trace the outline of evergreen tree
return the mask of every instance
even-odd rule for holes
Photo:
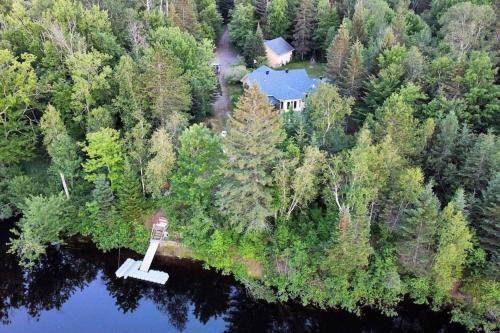
[[[246,38],[249,33],[253,33],[256,23],[254,16],[254,9],[252,5],[247,3],[237,3],[235,7],[231,13],[231,20],[229,24],[228,23],[230,40],[237,49],[243,50]]]
[[[419,99],[423,97],[419,87],[410,83],[404,87],[397,93],[392,94],[376,111],[374,117],[370,121],[373,131],[375,140],[380,141],[388,135],[393,139],[394,143],[398,148],[399,153],[402,157],[409,158],[419,158],[421,154],[425,149],[434,129],[434,123],[433,119],[429,119],[424,122],[420,122],[415,116],[414,103]]]
[[[141,222],[140,219],[143,215],[144,201],[141,191],[140,182],[136,174],[131,167],[130,163],[126,162],[124,168],[123,181],[117,192],[118,198],[116,206],[120,215],[123,220]]]
[[[161,50],[153,50],[149,49],[145,60],[146,64],[146,68],[142,78],[144,93],[152,100],[154,119],[159,123],[164,126],[174,117],[178,114],[188,111],[192,103],[189,84],[187,75],[183,74],[178,61]]]
[[[201,29],[200,24],[198,20],[197,14],[193,0],[176,0],[174,3],[176,15],[174,19],[174,23],[183,30],[188,32],[194,36],[199,37],[201,33]]]
[[[314,4],[312,0],[303,0],[300,4],[297,14],[295,24],[293,36],[293,44],[297,53],[300,54],[302,61],[305,55],[309,54],[312,50],[313,46],[313,36],[315,17],[315,13]]]
[[[500,125],[498,120],[500,117],[500,86],[494,81],[498,70],[492,63],[490,58],[486,52],[472,52],[467,68],[463,77],[459,82],[463,83],[466,88],[466,92],[464,98],[467,104],[466,117],[466,121],[470,122],[474,130],[484,132],[488,127],[496,131],[500,131]]]
[[[270,38],[283,37],[287,37],[290,23],[290,20],[287,14],[288,8],[288,0],[272,0],[269,5],[267,9],[267,14],[266,21],[267,23],[266,28],[267,34]]]
[[[345,63],[348,57],[350,40],[349,31],[347,25],[347,23],[344,19],[344,21],[339,28],[337,33],[335,37],[330,46],[328,56],[327,67],[327,71],[328,77],[332,82],[336,83],[340,81],[341,75],[345,67]]]
[[[220,180],[222,175],[223,154],[222,145],[220,138],[212,134],[209,129],[202,125],[195,124],[185,130],[181,135],[179,139],[180,146],[178,150],[177,168],[172,177],[172,190],[171,197],[174,204],[173,214],[185,216],[189,216],[186,211],[187,209],[182,212],[178,211],[177,207],[185,207],[189,209],[192,214],[195,209],[208,210],[212,201],[214,189],[216,185]]]
[[[435,248],[439,216],[439,201],[432,191],[432,187],[429,183],[418,195],[417,200],[404,212],[404,216],[401,227],[398,231],[397,251],[400,257],[400,263],[407,272],[412,273],[418,276],[423,276],[427,275],[435,254]]]
[[[266,56],[266,54],[262,32],[259,24],[255,34],[253,33],[248,34],[245,43],[243,53],[247,66],[253,67],[260,62],[262,58]]]
[[[436,132],[431,142],[428,156],[426,160],[426,168],[428,173],[432,175],[437,184],[437,187],[445,200],[448,200],[461,184],[459,175],[460,169],[463,165],[471,144],[471,136],[466,126],[463,126],[460,130],[457,118],[454,112],[450,112],[447,116],[438,120]]]
[[[382,210],[380,217],[380,222],[385,223],[391,232],[398,232],[401,226],[406,210],[410,208],[417,200],[418,196],[424,189],[424,176],[422,170],[418,168],[406,168],[399,173],[395,181],[390,183],[387,192],[386,197],[383,201]]]
[[[467,261],[467,253],[472,247],[472,235],[465,217],[464,208],[464,198],[463,190],[459,190],[455,196],[454,200],[447,205],[442,211],[440,219],[441,228],[437,254],[432,269],[434,281],[433,285],[435,289],[433,295],[434,300],[438,305],[444,299],[449,297],[449,292],[460,279],[462,275],[462,271]]]
[[[364,22],[364,5],[363,0],[357,0],[355,6],[354,12],[352,20],[352,39],[355,40],[362,42],[364,41],[364,29],[365,31]]]
[[[330,39],[328,38],[329,32],[338,28],[339,24],[339,19],[336,7],[331,4],[329,0],[319,0],[317,6],[316,27],[314,31],[313,37],[315,48],[318,49],[325,54],[328,49]]]
[[[279,155],[279,151],[276,146],[283,141],[282,121],[280,116],[269,103],[267,97],[260,92],[257,85],[252,85],[240,99],[237,105],[233,116],[229,121],[229,131],[225,144],[225,150],[228,157],[228,161],[225,172],[225,180],[218,193],[218,205],[223,213],[229,217],[229,222],[238,232],[257,232],[265,230],[269,227],[268,218],[274,215],[275,211],[272,204],[272,178],[271,171]]]
[[[404,62],[406,55],[406,49],[401,46],[397,45],[385,50],[384,53],[379,56],[377,60],[380,70],[376,76],[371,75],[365,85],[366,94],[363,100],[370,111],[376,110],[381,104],[403,84],[405,76],[405,71]]]
[[[349,59],[347,60],[347,64],[342,74],[341,81],[341,87],[343,95],[351,96],[355,98],[359,96],[362,85],[362,82],[364,74],[363,51],[363,45],[357,40],[351,48]]]
[[[456,176],[457,181],[474,196],[479,196],[486,188],[493,175],[500,171],[500,139],[495,135],[491,133],[487,134],[480,134],[476,139],[471,149],[466,152],[462,152],[465,162],[461,164],[457,163],[458,168],[459,167],[463,166]]]
[[[94,184],[94,188],[92,191],[92,199],[95,204],[97,209],[96,214],[99,223],[104,223],[108,222],[109,217],[112,210],[114,206],[115,197],[110,185],[104,174],[99,174],[95,177]]]
[[[479,205],[480,211],[480,218],[475,224],[479,240],[481,245],[489,254],[489,262],[491,265],[488,269],[492,276],[497,276],[500,271],[500,172],[497,172],[491,179]]]
[[[268,10],[269,4],[269,0],[255,0],[254,2],[255,12],[258,20],[261,22],[266,18],[266,14]]]

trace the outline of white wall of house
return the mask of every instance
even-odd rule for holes
[[[304,108],[304,101],[300,99],[296,99],[298,100],[284,100],[280,101],[279,108],[281,110],[286,111],[290,110],[290,108],[294,111],[302,111]]]
[[[279,67],[288,63],[291,61],[293,51],[280,55],[276,54],[273,50],[266,45],[267,46],[265,46],[267,59],[269,66],[274,68]]]

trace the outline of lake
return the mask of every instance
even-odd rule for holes
[[[368,310],[360,317],[338,310],[321,310],[291,302],[270,304],[253,298],[242,285],[229,276],[224,276],[213,270],[205,270],[200,263],[184,260],[156,258],[152,268],[168,272],[171,279],[163,286],[129,279],[125,280],[115,278],[114,273],[118,266],[129,256],[138,256],[124,251],[104,253],[87,244],[71,244],[59,249],[52,247],[33,269],[20,269],[15,257],[6,253],[6,243],[9,236],[8,230],[11,224],[0,221],[0,332],[19,333],[43,333],[136,332],[372,332],[466,332],[461,326],[449,323],[449,315],[433,312],[428,307],[415,305],[405,302],[398,309],[399,316],[391,318],[382,315],[375,311]]]

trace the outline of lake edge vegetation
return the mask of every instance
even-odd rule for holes
[[[193,250],[193,257],[225,273],[231,273],[258,297],[271,301],[295,300],[323,308],[339,308],[359,314],[365,306],[393,316],[403,298],[451,312],[451,318],[469,329],[491,332],[500,329],[500,114],[498,2],[487,0],[461,1],[343,0],[333,3],[328,0],[139,0],[6,0],[0,6],[0,220],[18,216],[9,251],[18,255],[23,266],[33,266],[48,246],[76,235],[90,239],[103,251],[124,247],[143,253],[149,240],[148,217],[161,208],[169,219],[172,237]],[[256,85],[244,90],[227,122],[227,135],[220,135],[205,125],[219,84],[212,66],[215,42],[226,23],[232,43],[243,59],[237,70],[242,75],[266,62],[264,40],[283,37],[294,46],[296,61],[315,60],[326,70],[316,90],[308,94],[304,112],[278,112]],[[248,266],[259,267],[259,274],[249,274]]]

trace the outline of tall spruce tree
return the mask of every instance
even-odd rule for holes
[[[237,3],[235,7],[231,12],[231,20],[229,24],[228,24],[230,40],[237,49],[243,50],[246,38],[249,33],[253,33],[256,25],[256,21],[254,17],[254,9],[252,5],[247,3]]]
[[[500,272],[500,172],[496,173],[490,181],[479,206],[480,210],[480,217],[478,221],[476,221],[475,226],[478,232],[478,236],[481,246],[489,253],[489,262],[491,265],[488,270],[492,276],[497,276]]]
[[[466,125],[460,128],[455,112],[451,112],[443,118],[438,119],[436,132],[432,139],[425,163],[426,169],[428,174],[432,175],[436,183],[436,189],[441,193],[444,200],[449,201],[452,195],[461,184],[459,173],[465,161],[466,156],[471,144],[471,136]]]
[[[281,115],[269,104],[267,97],[261,93],[257,85],[252,85],[245,93],[238,102],[234,114],[229,120],[229,132],[225,142],[225,149],[228,159],[225,171],[225,179],[218,193],[217,203],[223,214],[227,216],[230,224],[239,232],[260,232],[266,230],[269,226],[268,218],[276,214],[273,205],[272,186],[272,170],[280,153],[276,146],[284,140]]]
[[[345,67],[345,63],[347,59],[349,52],[349,48],[350,40],[349,31],[347,25],[347,23],[344,19],[344,21],[339,28],[338,31],[329,48],[329,52],[327,58],[327,71],[328,77],[332,82],[337,83],[340,81],[342,73]]]
[[[365,73],[363,59],[363,46],[358,39],[351,48],[350,54],[346,67],[342,73],[340,85],[342,93],[345,95],[351,96],[355,98],[359,97],[362,85],[362,81]]]
[[[352,36],[353,40],[358,40],[362,42],[364,41],[364,33],[365,28],[364,23],[364,5],[363,0],[357,0],[355,6],[354,12],[352,20]]]
[[[303,60],[305,56],[311,52],[313,47],[313,36],[315,17],[315,11],[314,4],[312,0],[303,0],[300,4],[296,18],[293,36],[293,44],[297,53],[300,54],[301,59]]]
[[[419,194],[416,201],[412,206],[405,211],[401,227],[398,231],[397,251],[399,255],[401,264],[406,272],[412,273],[418,276],[425,276],[428,272],[436,251],[435,247],[439,217],[439,201],[432,191],[432,187],[429,183]]]
[[[260,28],[260,24],[258,24],[257,29],[255,33],[249,33],[246,38],[243,53],[247,66],[253,67],[261,62],[261,59],[266,56],[266,54],[263,37],[262,29]]]
[[[317,50],[321,51],[321,55],[325,55],[328,48],[330,39],[328,38],[329,34],[329,31],[336,30],[340,24],[339,19],[336,8],[329,0],[319,0],[317,6],[316,25],[313,36],[314,43]]]

